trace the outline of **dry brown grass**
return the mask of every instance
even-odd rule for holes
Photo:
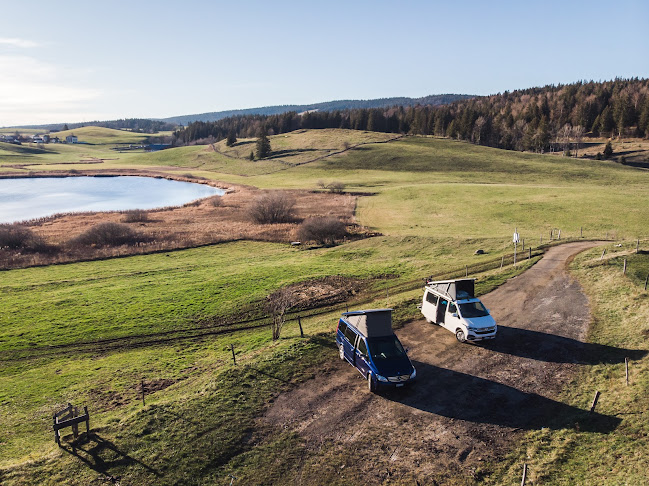
[[[356,237],[363,236],[365,230],[355,225],[354,218],[356,198],[350,195],[312,192],[308,191],[287,191],[295,200],[294,212],[295,222],[276,224],[259,224],[251,222],[249,214],[250,202],[262,195],[275,191],[264,191],[244,186],[229,186],[230,192],[220,198],[221,203],[215,206],[211,197],[182,207],[147,211],[149,220],[126,224],[138,233],[140,242],[135,245],[72,247],[66,244],[80,235],[89,228],[100,223],[124,223],[124,212],[84,213],[60,215],[29,222],[29,228],[47,244],[65,249],[56,253],[25,253],[18,250],[0,250],[0,268],[5,269],[124,256],[193,247],[221,242],[239,240],[255,240],[287,243],[296,239],[299,223],[307,218],[320,216],[340,219],[348,225]]]

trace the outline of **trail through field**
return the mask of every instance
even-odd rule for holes
[[[372,484],[393,480],[432,482],[432,478],[461,477],[471,480],[481,461],[496,461],[507,452],[524,431],[551,428],[574,427],[577,420],[581,430],[610,431],[619,423],[619,419],[584,412],[556,400],[557,395],[579,368],[602,362],[623,362],[628,351],[584,342],[590,320],[588,302],[579,285],[566,271],[567,263],[578,253],[597,244],[592,242],[577,242],[551,248],[536,266],[481,298],[499,324],[498,338],[483,345],[459,344],[452,333],[422,319],[408,324],[397,332],[417,370],[418,381],[408,389],[376,395],[370,394],[363,377],[345,361],[333,361],[311,381],[278,397],[263,416],[264,423],[294,430],[305,439],[309,451],[314,457],[334,450],[353,459],[353,464],[335,474],[350,474],[353,468]],[[301,484],[317,483],[318,468],[306,465],[301,472]]]

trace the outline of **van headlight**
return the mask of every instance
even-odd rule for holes
[[[378,381],[384,382],[388,382],[388,379],[385,377],[377,374],[376,377]]]
[[[416,374],[416,369],[413,368],[413,371],[410,376],[410,379],[414,379],[415,378],[417,373]]]

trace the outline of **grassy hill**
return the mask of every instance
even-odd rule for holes
[[[94,126],[87,126],[64,131],[56,132],[56,136],[63,140],[69,135],[73,135],[77,136],[80,143],[101,144],[131,143],[133,144],[142,143],[151,135],[107,128]]]
[[[307,338],[301,338],[295,321],[288,323],[279,342],[272,342],[267,327],[219,335],[227,320],[261,315],[265,296],[280,287],[337,274],[360,283],[365,292],[378,291],[369,307],[395,307],[398,323],[415,316],[420,289],[396,294],[393,286],[477,262],[496,261],[510,250],[510,236],[516,226],[523,237],[535,244],[553,228],[561,228],[563,237],[592,237],[647,238],[649,173],[610,162],[502,151],[444,139],[410,137],[385,143],[380,134],[336,130],[297,132],[270,137],[276,157],[262,161],[247,161],[251,141],[242,140],[232,148],[199,146],[183,147],[150,154],[121,154],[109,150],[110,144],[132,140],[128,131],[74,129],[80,140],[101,145],[0,147],[0,167],[19,173],[42,167],[65,173],[88,155],[111,158],[93,166],[181,171],[217,180],[269,188],[302,188],[320,190],[320,183],[340,182],[359,194],[357,218],[385,235],[329,248],[302,250],[283,245],[257,242],[236,242],[173,252],[3,272],[0,294],[0,453],[0,482],[4,484],[81,484],[118,478],[124,484],[222,483],[228,473],[243,474],[257,485],[299,480],[299,461],[311,459],[297,434],[266,430],[257,417],[272,398],[313,375],[316,364],[336,357],[330,342],[339,310],[302,319]],[[501,465],[485,466],[484,483],[507,484],[520,480],[520,462],[532,461],[536,481],[552,484],[622,483],[647,469],[646,429],[647,361],[634,362],[633,389],[622,386],[619,364],[601,364],[585,370],[559,400],[583,408],[595,388],[617,398],[616,410],[628,410],[623,427],[608,435],[570,430],[532,431]],[[620,275],[621,260],[636,243],[626,241],[622,247],[607,246],[611,258],[600,260],[601,249],[577,258],[573,267],[595,306],[591,339],[596,343],[646,348],[646,318],[649,312],[642,274],[649,266],[641,253],[635,257],[628,277]],[[51,414],[69,402],[90,405],[95,444],[69,453],[57,449],[52,440]],[[487,289],[525,269],[508,267],[479,275],[480,289]],[[322,466],[339,467],[335,456],[317,456]],[[184,329],[192,330],[191,336],[180,339],[164,334]],[[147,393],[144,407],[140,399],[143,381]],[[236,352],[238,366],[232,365],[231,344]],[[478,247],[488,252],[482,256],[472,254]]]

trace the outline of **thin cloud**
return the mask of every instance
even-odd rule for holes
[[[8,38],[0,37],[0,45],[5,45],[22,48],[31,48],[38,47],[41,45],[38,43],[30,40],[17,38]]]
[[[105,94],[100,90],[83,82],[83,78],[77,70],[68,69],[26,56],[0,56],[0,126],[6,126],[29,123],[56,122],[62,119],[70,120],[66,117],[78,116],[95,110],[90,106]]]

